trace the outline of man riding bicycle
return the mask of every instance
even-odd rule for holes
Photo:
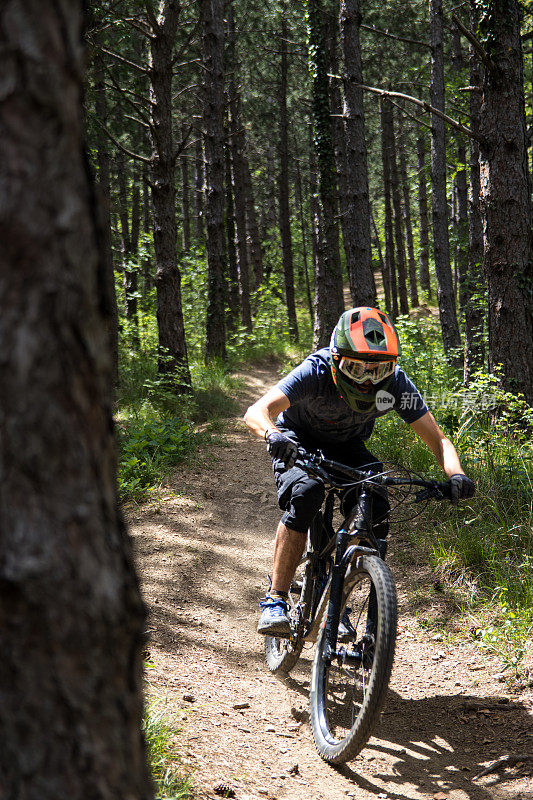
[[[324,498],[325,488],[319,478],[313,478],[295,465],[299,446],[309,451],[321,451],[325,457],[360,469],[370,464],[376,470],[382,466],[364,445],[372,432],[376,419],[393,409],[409,424],[432,452],[450,480],[452,502],[473,496],[475,489],[473,481],[464,474],[455,447],[440,429],[414,384],[397,364],[401,346],[395,328],[387,315],[376,308],[360,307],[344,311],[332,334],[330,346],[313,353],[247,410],[244,420],[253,433],[264,438],[272,458],[280,508],[284,511],[276,533],[271,589],[260,603],[262,610],[258,625],[258,633],[284,638],[290,635],[288,592],[306,543],[307,531]],[[373,528],[384,558],[388,531],[388,502],[385,496],[374,495],[372,510]],[[348,515],[356,500],[353,490],[341,498],[344,515]]]

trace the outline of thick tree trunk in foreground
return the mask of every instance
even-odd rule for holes
[[[432,298],[429,268],[429,232],[428,209],[425,157],[426,153],[426,148],[423,128],[419,125],[417,139],[418,186],[419,235],[420,249],[420,263],[419,267],[420,285],[422,289],[426,293],[429,302]]]
[[[279,93],[279,177],[278,181],[279,195],[279,222],[281,241],[285,299],[287,310],[289,334],[292,341],[298,342],[298,330],[295,303],[293,255],[292,249],[291,216],[289,198],[289,155],[288,132],[287,95],[288,69],[287,54],[287,45],[288,27],[284,15],[281,20],[280,37],[280,43],[281,63]]]
[[[479,143],[473,137],[470,141],[470,154],[469,171],[470,177],[468,227],[469,248],[468,253],[468,272],[464,288],[465,349],[464,360],[464,385],[468,385],[476,371],[484,366],[485,354],[484,335],[483,337],[485,296],[483,274],[483,226],[480,210],[480,191]],[[475,135],[479,133],[481,98],[481,92],[470,92],[470,128]],[[474,86],[482,86],[483,70],[477,55],[471,45],[469,58],[470,76],[469,85]],[[470,18],[472,30],[477,30],[477,16],[475,12],[475,0],[470,0]]]
[[[8,88],[0,98],[0,235],[1,385],[0,412],[1,462],[0,527],[2,531],[0,566],[0,685],[0,785],[3,798],[78,799],[152,798],[140,727],[142,715],[141,672],[145,614],[134,570],[131,547],[116,495],[116,459],[110,391],[113,370],[107,327],[112,309],[87,160],[83,150],[82,88],[84,52],[81,46],[82,3],[12,1],[0,10],[0,57],[2,74]]]
[[[202,29],[202,55],[204,70],[203,105],[205,192],[205,215],[208,276],[208,291],[205,359],[226,357],[225,341],[224,276],[225,271],[224,222],[224,167],[224,17],[222,0],[200,0],[200,17]]]
[[[451,350],[460,347],[461,343],[457,319],[449,252],[448,213],[446,190],[446,161],[445,122],[433,113],[431,119],[431,163],[434,257],[437,280],[439,310],[444,349],[447,356],[451,355]],[[431,60],[431,87],[430,98],[432,106],[443,112],[445,108],[442,26],[442,0],[429,0]]]
[[[181,276],[177,262],[177,242],[175,170],[176,154],[174,150],[172,127],[172,57],[180,9],[179,0],[162,0],[158,20],[154,21],[150,44],[149,73],[150,77],[152,156],[151,178],[154,228],[155,280],[157,295],[157,315],[160,349],[159,372],[176,371],[179,377],[179,387],[186,389],[191,383],[186,346],[181,297]]]
[[[343,59],[344,123],[346,163],[346,218],[343,224],[343,237],[353,305],[375,305],[376,297],[372,268],[371,238],[370,231],[370,214],[364,113],[363,106],[361,53],[359,39],[359,29],[361,13],[359,0],[340,0],[340,24]]]
[[[315,277],[315,306],[314,347],[322,347],[329,343],[332,331],[344,309],[339,249],[339,235],[337,219],[337,208],[335,166],[329,103],[329,88],[327,70],[327,53],[323,9],[320,0],[306,0],[308,15],[309,63],[312,80],[312,97],[314,121],[314,131],[318,173],[318,199],[322,223],[320,231],[317,271]]]
[[[481,207],[484,224],[484,264],[488,285],[489,366],[492,371],[499,364],[503,365],[502,385],[514,392],[522,392],[529,403],[533,405],[533,263],[531,259],[531,223],[520,31],[520,9],[517,0],[502,0],[491,5],[492,15],[480,23],[480,28],[491,44],[487,47],[495,69],[485,71],[480,124],[482,143],[480,147]],[[481,11],[482,2],[475,4]]]

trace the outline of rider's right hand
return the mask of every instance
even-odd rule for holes
[[[273,458],[281,460],[288,469],[293,466],[298,455],[298,447],[291,439],[281,432],[274,430],[267,434],[266,438],[268,451]]]

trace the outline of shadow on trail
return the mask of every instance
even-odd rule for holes
[[[482,695],[437,695],[415,699],[405,698],[391,690],[379,724],[360,757],[376,762],[375,781],[358,773],[357,762],[334,768],[357,788],[377,795],[384,791],[383,782],[387,783],[386,794],[394,800],[406,800],[414,789],[431,796],[439,792],[449,793],[461,789],[470,800],[493,800],[492,786],[520,777],[516,772],[503,770],[480,781],[472,780],[486,764],[506,755],[533,752],[533,719],[521,702],[509,702],[507,698]],[[309,695],[311,660],[303,659],[296,668],[294,674],[283,679],[288,688],[298,692],[307,703]],[[533,800],[533,792],[510,790],[508,794],[502,785],[498,790],[498,797],[507,800]],[[397,759],[382,772],[382,757],[387,757],[390,765],[390,756]]]

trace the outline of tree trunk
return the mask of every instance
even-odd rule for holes
[[[445,122],[435,114],[431,114],[431,168],[434,257],[437,280],[438,303],[445,355],[458,365],[458,357],[450,351],[460,347],[461,343],[457,319],[450,261],[448,227],[448,212],[446,192],[446,159]],[[444,113],[445,108],[442,25],[442,0],[429,0],[431,63],[431,86],[430,97],[431,105]]]
[[[483,226],[480,210],[480,191],[479,144],[473,137],[470,141],[470,160],[469,164],[470,182],[468,222],[469,245],[468,274],[464,287],[465,340],[464,375],[464,385],[468,386],[475,372],[483,368],[485,359],[483,330],[484,326],[484,303],[482,299],[485,295],[482,270],[483,260]],[[481,92],[470,92],[470,127],[474,135],[479,134],[481,99]],[[477,55],[471,45],[469,60],[471,86],[482,86],[483,70]],[[470,21],[472,30],[477,30],[478,24],[474,0],[470,0]]]
[[[248,159],[243,152],[244,183],[246,214],[246,223],[247,239],[249,246],[250,262],[252,267],[253,285],[254,291],[260,286],[263,280],[263,258],[260,235],[255,206],[255,199],[252,178]]]
[[[382,278],[383,284],[385,284],[385,265],[383,257],[380,239],[374,215],[371,207],[371,219],[374,235],[375,248],[377,251],[379,263],[380,271]],[[385,307],[388,308],[390,304],[390,298],[385,297]],[[376,304],[377,302],[377,296],[376,298]],[[390,292],[390,286],[389,289]]]
[[[318,199],[322,221],[320,233],[318,256],[318,268],[315,278],[315,308],[314,347],[320,347],[329,344],[332,331],[344,309],[341,271],[339,253],[339,235],[337,219],[336,185],[334,156],[330,115],[327,67],[327,51],[325,37],[323,8],[320,0],[306,0],[309,44],[309,63],[312,80],[312,99],[314,119],[314,130],[318,172]]]
[[[403,196],[405,217],[404,216],[408,261],[409,289],[411,307],[417,307],[419,304],[413,236],[411,213],[410,194],[409,182],[405,155],[406,145],[405,134],[401,112],[398,116],[399,148],[400,176]]]
[[[283,7],[280,31],[280,52],[281,56],[279,94],[279,178],[278,182],[279,194],[279,221],[281,242],[285,297],[288,318],[289,334],[291,341],[298,342],[298,329],[295,304],[293,256],[292,250],[291,213],[289,199],[289,155],[288,132],[287,95],[288,72],[287,49],[288,28],[285,17],[285,10]]]
[[[375,305],[376,295],[372,269],[369,192],[368,185],[367,156],[362,86],[363,81],[359,37],[359,27],[361,18],[360,0],[340,0],[340,24],[343,61],[344,111],[345,154],[346,162],[346,217],[343,223],[343,238],[353,306]]]
[[[139,230],[139,220],[140,212],[138,187],[134,187],[132,191],[131,216],[131,231],[130,227],[130,216],[128,210],[128,173],[124,156],[120,151],[117,155],[117,166],[119,214],[121,237],[125,317],[131,323],[132,338],[135,345],[139,342],[137,296],[137,276],[136,265],[132,263],[135,252],[138,248]],[[135,236],[135,247],[133,238]]]
[[[429,268],[429,232],[428,209],[425,156],[426,152],[425,138],[422,126],[418,126],[417,143],[418,181],[419,236],[420,246],[420,286],[427,296],[427,300],[431,301],[432,297]]]
[[[459,315],[463,318],[465,311],[465,283],[467,279],[468,265],[468,194],[466,168],[466,148],[464,138],[461,133],[455,132],[456,156],[458,165],[464,165],[457,167],[454,180],[455,196],[456,251],[458,297]],[[456,77],[456,81],[461,82],[464,76],[464,59],[459,31],[455,26],[452,31],[452,64]]]
[[[311,320],[313,320],[313,309],[310,286],[308,263],[307,236],[307,226],[305,220],[303,201],[303,190],[300,165],[300,162],[298,157],[297,148],[295,148],[296,155],[295,162],[295,189],[296,201],[299,211],[299,217],[302,241],[302,248],[303,268],[306,292],[307,303]]]
[[[488,51],[494,67],[485,71],[480,122],[480,136],[481,209],[484,222],[484,264],[488,286],[489,368],[492,372],[499,364],[503,366],[502,383],[509,390],[522,393],[529,403],[533,405],[533,262],[531,258],[531,222],[520,30],[521,11],[517,0],[503,0],[492,5],[492,15],[480,17],[480,31],[486,37]],[[482,3],[478,0],[476,7],[481,12]]]
[[[223,0],[200,0],[200,16],[202,32],[202,56],[204,71],[203,110],[205,189],[205,214],[208,279],[208,294],[206,336],[206,360],[226,357],[225,338],[224,281],[225,266],[224,259],[224,34],[224,15]]]
[[[196,133],[195,147],[194,170],[194,187],[193,220],[193,231],[195,240],[197,244],[202,242],[205,236],[203,214],[203,196],[204,192],[203,183],[203,156],[202,135],[201,131]]]
[[[396,141],[394,127],[394,116],[391,106],[390,113],[386,115],[388,149],[390,154],[390,180],[393,214],[398,290],[400,309],[400,313],[405,315],[409,313],[406,266],[403,211],[401,201],[396,152]]]
[[[163,373],[176,371],[178,378],[177,390],[188,390],[191,382],[189,370],[181,301],[181,276],[177,262],[177,231],[175,205],[175,155],[172,128],[172,57],[180,9],[179,0],[162,0],[158,20],[154,20],[150,42],[149,76],[150,80],[152,154],[151,177],[154,229],[155,281],[157,296],[157,315],[159,338],[159,372]]]
[[[380,97],[380,116],[384,196],[385,218],[385,264],[384,287],[386,302],[386,307],[394,320],[398,315],[398,309],[393,229],[393,223],[391,193],[391,176],[390,155],[389,136],[392,111],[388,98]]]
[[[231,166],[235,220],[235,237],[239,283],[239,291],[241,311],[241,323],[250,334],[252,330],[252,321],[250,299],[250,281],[246,232],[245,182],[243,157],[244,141],[240,98],[235,78],[238,63],[235,50],[235,26],[233,14],[233,4],[232,0],[228,4],[226,9],[228,38],[227,55],[229,71],[228,86],[229,137],[231,152]]]
[[[184,151],[180,156],[181,182],[182,227],[182,247],[185,252],[189,252],[191,244],[190,221],[189,186],[188,157]],[[182,140],[186,135],[186,128],[182,124],[181,131]]]
[[[110,189],[110,165],[109,142],[101,126],[96,126],[96,140],[98,173],[97,192],[101,238],[102,267],[104,271],[110,307],[110,314],[108,322],[108,332],[113,362],[113,384],[118,383],[118,315],[111,236]],[[105,67],[102,54],[96,51],[94,66],[95,90],[95,112],[99,120],[105,125],[107,124],[107,101],[104,82]]]
[[[31,2],[14,0],[0,9],[0,41],[4,86],[0,102],[0,225],[1,392],[0,407],[1,469],[0,526],[3,541],[0,568],[1,663],[0,746],[1,796],[8,798],[116,800],[119,796],[147,800],[153,796],[142,734],[142,659],[145,610],[140,595],[131,548],[117,496],[111,393],[113,366],[108,330],[112,310],[107,269],[84,142],[82,99],[84,63],[82,3]]]
[[[235,224],[231,170],[231,156],[229,148],[227,146],[225,150],[226,202],[226,231],[228,274],[228,304],[229,308],[228,321],[228,325],[233,331],[240,323],[240,310],[239,287],[235,242]]]

